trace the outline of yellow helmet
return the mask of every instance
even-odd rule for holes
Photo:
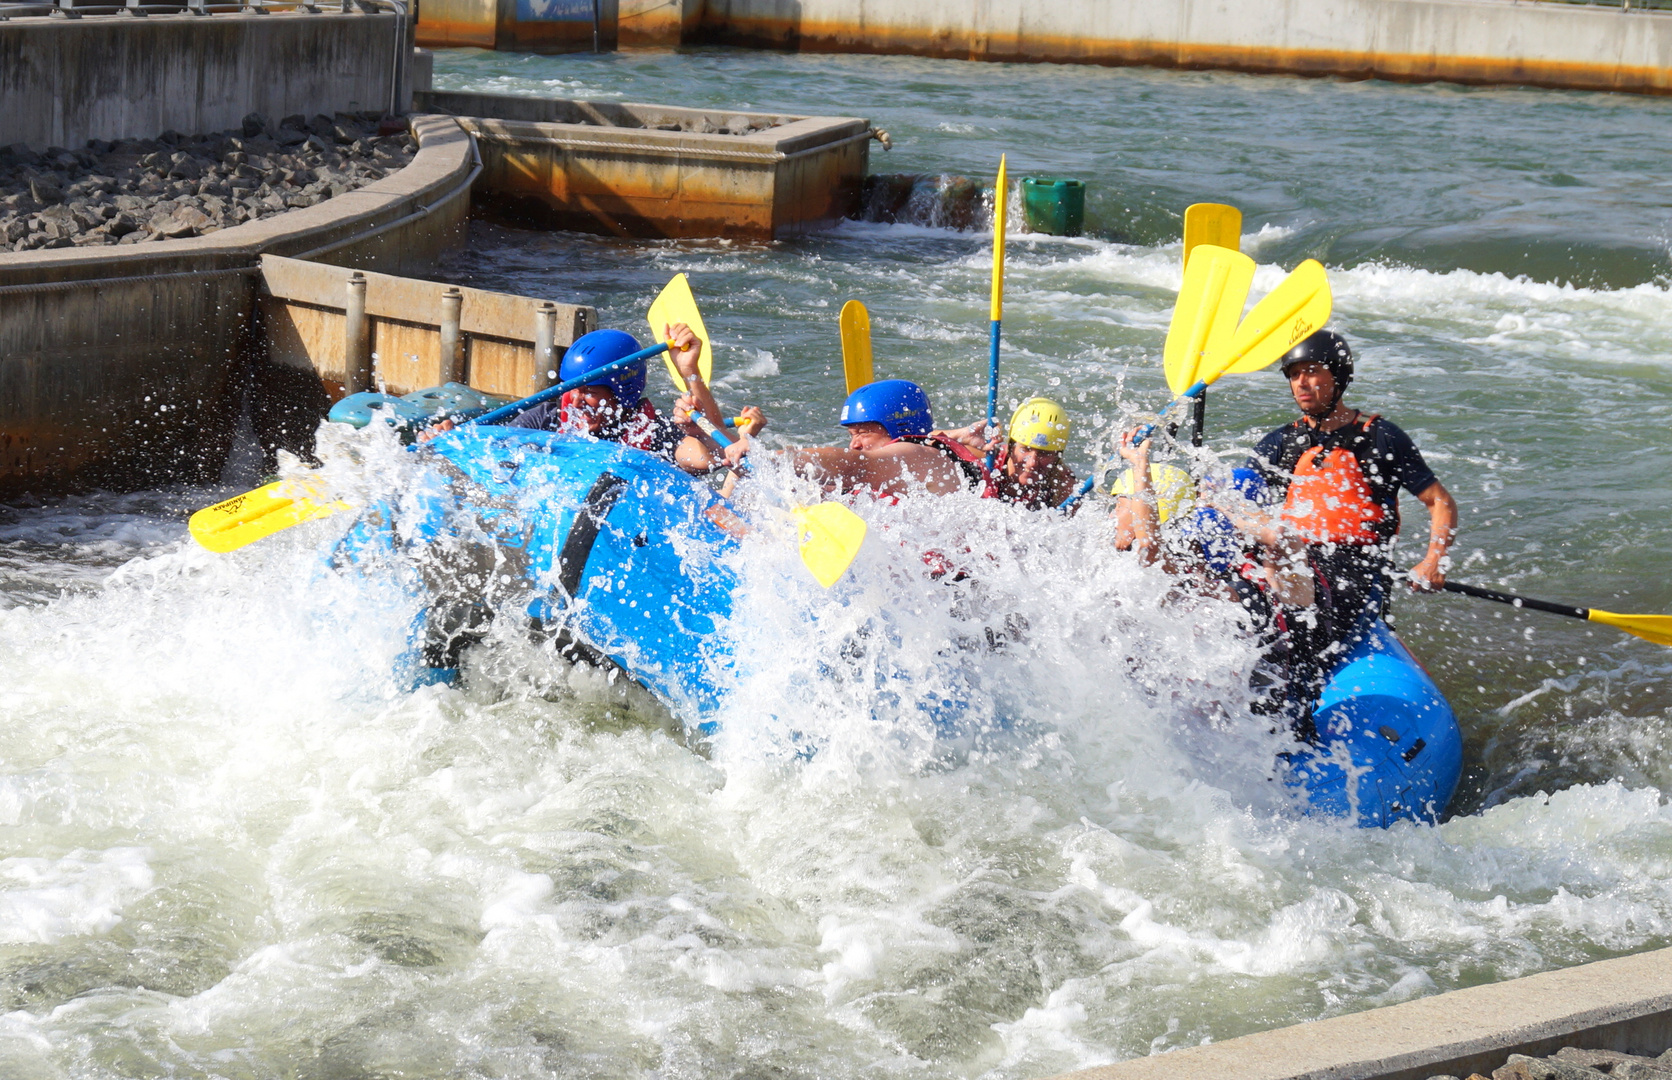
[[[1157,463],[1150,466],[1151,482],[1156,498],[1159,521],[1164,524],[1173,516],[1187,512],[1194,508],[1196,491],[1194,482],[1186,471],[1174,465]],[[1132,477],[1130,467],[1117,480],[1111,489],[1111,494],[1118,496],[1129,496],[1133,494]]]
[[[1024,402],[1014,413],[1008,429],[1008,438],[1019,445],[1050,452],[1062,452],[1066,447],[1070,430],[1070,420],[1061,405],[1046,397],[1034,397]]]

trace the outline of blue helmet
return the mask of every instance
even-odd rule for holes
[[[641,350],[640,343],[631,335],[618,330],[606,329],[591,332],[576,340],[565,352],[560,367],[560,381],[568,382]],[[621,408],[625,410],[636,406],[642,398],[647,378],[647,365],[642,359],[586,385],[606,386],[615,394]]]
[[[1204,507],[1195,509],[1179,531],[1180,538],[1198,543],[1204,560],[1210,569],[1222,573],[1229,572],[1236,564],[1243,550],[1242,542],[1231,520],[1216,508]]]
[[[1268,486],[1260,473],[1253,469],[1245,467],[1236,467],[1231,470],[1230,485],[1247,500],[1260,504],[1267,502]]]
[[[845,401],[839,423],[845,426],[868,422],[880,423],[891,439],[926,436],[934,429],[929,400],[923,390],[916,384],[906,380],[892,379],[873,382],[854,391]]]

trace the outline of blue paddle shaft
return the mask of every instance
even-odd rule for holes
[[[1066,511],[1093,489],[1102,473],[1120,461],[1118,457],[1109,460],[1091,473],[1075,492],[1066,498],[1059,504],[1058,509]],[[1208,385],[1206,381],[1199,381],[1188,388],[1167,406],[1167,411],[1204,393]],[[1136,432],[1133,442],[1141,444],[1152,436],[1156,428],[1156,424],[1146,424]]]
[[[463,423],[468,424],[494,424],[511,419],[530,408],[584,386],[598,384],[602,378],[635,363],[665,353],[670,346],[664,342],[621,358],[591,372],[480,415]]]
[[[995,319],[990,321],[990,351],[988,403],[986,428],[983,433],[984,441],[991,441],[993,434],[993,429],[997,423],[997,398],[999,375],[1001,320]],[[990,473],[995,463],[995,451],[990,446],[985,457],[984,472]]]

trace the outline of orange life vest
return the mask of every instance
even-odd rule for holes
[[[1372,476],[1380,477],[1380,467],[1367,472],[1365,458],[1374,453],[1376,441],[1371,430],[1377,416],[1362,417],[1320,438],[1314,446],[1296,442],[1292,453],[1285,453],[1281,466],[1291,474],[1282,515],[1285,522],[1311,542],[1359,545],[1377,544],[1388,540],[1398,529],[1397,515],[1390,515],[1372,484]]]

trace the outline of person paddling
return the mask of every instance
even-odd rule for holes
[[[797,449],[786,452],[796,471],[836,493],[862,492],[883,498],[895,498],[918,491],[945,495],[970,487],[973,479],[956,451],[935,437],[929,398],[918,385],[907,380],[892,379],[869,383],[848,395],[838,422],[849,430],[849,446]],[[749,440],[743,437],[726,449],[725,458],[735,468],[749,452]]]
[[[1354,378],[1354,356],[1346,340],[1331,330],[1319,330],[1296,345],[1280,362],[1302,417],[1264,436],[1247,462],[1283,500],[1280,520],[1305,542],[1333,627],[1331,637],[1340,643],[1350,639],[1366,614],[1382,616],[1387,609],[1392,571],[1391,546],[1400,526],[1398,495],[1403,488],[1425,505],[1430,515],[1430,539],[1425,555],[1408,573],[1412,589],[1436,591],[1445,585],[1446,556],[1456,534],[1457,510],[1454,498],[1429,469],[1411,438],[1391,421],[1343,405],[1342,398]]]
[[[703,342],[683,322],[667,328],[671,358],[688,386],[675,405],[673,421],[661,416],[644,394],[649,371],[643,359],[525,411],[507,423],[508,427],[582,434],[635,447],[673,462],[688,472],[702,474],[724,463],[722,448],[693,421],[696,413],[704,414],[718,428],[723,422],[722,413],[698,370]],[[638,340],[623,331],[605,329],[583,335],[566,350],[558,373],[564,383],[586,375],[641,350]],[[742,410],[743,430],[759,432],[765,425],[764,413],[752,406]],[[455,426],[446,419],[418,436],[423,442]]]
[[[990,442],[984,441],[986,422],[982,420],[963,428],[930,432],[930,438],[962,449],[952,451],[963,460],[978,465],[990,449],[996,454],[993,471],[982,486],[982,498],[996,498],[1034,510],[1056,507],[1074,491],[1077,477],[1062,462],[1072,424],[1061,404],[1045,397],[1034,397],[1024,402],[1014,412],[1005,435]]]

